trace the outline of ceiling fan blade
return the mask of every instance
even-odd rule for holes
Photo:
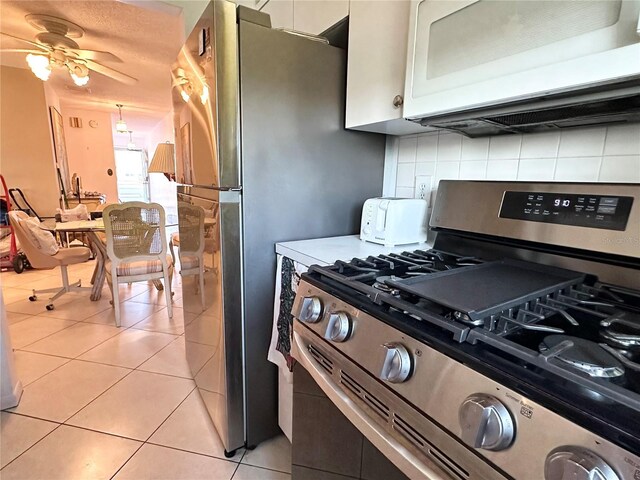
[[[118,57],[110,52],[80,49],[65,48],[66,51],[73,53],[77,55],[82,59],[85,59],[97,61],[106,61],[122,63],[122,60]]]
[[[0,52],[4,53],[8,52],[27,53],[35,54],[40,55],[43,53],[41,50],[18,49],[0,49]]]
[[[89,69],[129,85],[134,85],[139,81],[135,78],[130,76],[116,70],[110,67],[105,66],[91,60],[87,59],[83,59]]]
[[[0,32],[0,34],[10,38],[24,42],[48,52],[51,50],[50,47],[25,39],[12,35],[2,32]]]

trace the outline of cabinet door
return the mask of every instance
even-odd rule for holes
[[[301,32],[315,34],[319,34],[336,23],[340,20],[349,15],[349,0],[295,0],[294,15],[294,29]]]
[[[350,128],[403,118],[402,107],[394,107],[394,97],[404,94],[404,88],[410,8],[411,2],[407,0],[358,0],[351,2],[350,9],[346,120],[346,127]]]
[[[269,0],[261,9],[261,11],[270,15],[271,19],[272,28],[277,28],[294,29],[294,8],[293,4],[294,0]]]

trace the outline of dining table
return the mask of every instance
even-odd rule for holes
[[[106,267],[108,256],[105,240],[99,234],[105,234],[104,220],[101,218],[93,220],[80,220],[64,222],[56,222],[54,228],[42,227],[61,235],[71,233],[81,233],[86,235],[89,245],[94,255],[96,262],[91,282],[92,286],[90,298],[93,302],[100,300],[106,276]],[[153,280],[153,283],[157,290],[163,290],[163,286],[160,280]]]

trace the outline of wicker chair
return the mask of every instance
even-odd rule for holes
[[[204,250],[204,219],[205,213],[202,207],[196,206],[181,202],[178,207],[178,215],[180,219],[180,240],[179,247],[180,273],[182,277],[194,275],[198,275],[198,287],[201,299],[202,308],[204,309],[205,305],[204,288],[204,274],[205,270],[203,254]],[[170,242],[171,249],[173,247]]]
[[[120,326],[119,284],[164,279],[164,288],[169,318],[173,317],[171,285],[173,270],[173,262],[167,252],[167,246],[165,226],[165,215],[163,207],[157,203],[128,202],[110,205],[104,209],[103,218],[105,227],[108,258],[106,265],[107,280],[111,290],[115,312],[116,326]]]
[[[55,293],[49,299],[49,303],[46,304],[46,310],[54,310],[54,301],[66,293],[74,291],[79,291],[90,290],[90,287],[82,287],[80,279],[73,283],[69,283],[67,266],[71,265],[86,262],[89,258],[91,252],[87,247],[62,248],[54,255],[49,255],[42,252],[33,242],[27,232],[23,222],[29,221],[29,216],[25,213],[21,211],[11,211],[8,215],[18,240],[31,265],[35,269],[46,269],[48,270],[60,267],[62,282],[62,286],[60,287],[37,290],[32,290],[32,295],[28,298],[32,301],[37,300],[38,293]]]

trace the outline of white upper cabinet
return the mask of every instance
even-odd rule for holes
[[[301,32],[315,34],[319,34],[339,21],[349,15],[349,0],[295,0],[293,9],[294,23],[294,29]],[[353,5],[358,2],[354,0],[350,3]],[[281,0],[269,0],[272,2]]]
[[[350,6],[346,116],[346,128],[398,135],[426,131],[424,128],[414,123],[403,120],[402,98],[404,94],[408,32],[411,2],[407,0],[352,0]]]

